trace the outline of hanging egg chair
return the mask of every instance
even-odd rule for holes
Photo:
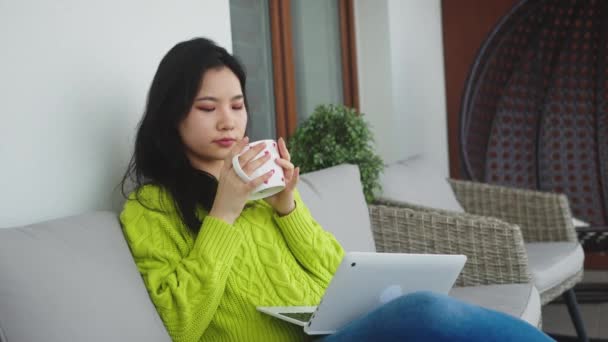
[[[513,187],[562,193],[568,196],[573,216],[589,223],[592,227],[579,229],[579,237],[586,251],[606,252],[608,243],[608,160],[608,0],[531,0],[519,2],[500,22],[482,45],[466,82],[460,115],[461,157],[465,179]]]

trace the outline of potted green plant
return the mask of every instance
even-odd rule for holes
[[[311,116],[299,125],[294,134],[288,141],[288,145],[293,163],[300,167],[302,173],[314,171],[345,163],[358,165],[366,200],[369,204],[375,199],[375,195],[381,188],[379,177],[383,169],[383,160],[375,153],[373,144],[374,140],[368,124],[363,118],[363,114],[359,113],[355,110],[342,105],[319,105],[314,111]]]

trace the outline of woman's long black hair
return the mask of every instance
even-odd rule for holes
[[[189,112],[200,87],[202,77],[207,70],[222,67],[228,67],[239,79],[247,107],[245,91],[246,76],[243,67],[235,57],[209,39],[197,38],[176,44],[161,60],[149,90],[145,112],[138,128],[133,155],[121,183],[122,193],[126,197],[126,182],[134,182],[136,198],[141,202],[138,190],[147,183],[157,185],[169,191],[184,224],[194,233],[198,233],[202,221],[196,216],[196,210],[199,205],[210,211],[216,194],[218,183],[217,179],[210,174],[196,169],[190,164],[185,152],[185,148],[178,130],[179,124]]]

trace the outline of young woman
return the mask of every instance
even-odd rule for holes
[[[284,141],[279,139],[280,158],[273,161],[284,169],[287,187],[281,192],[265,200],[247,201],[248,194],[272,175],[267,173],[247,183],[238,178],[232,167],[232,157],[243,151],[248,141],[245,134],[248,121],[245,88],[245,73],[236,59],[210,40],[199,38],[176,44],[161,61],[149,91],[146,110],[138,130],[133,158],[122,182],[134,181],[135,189],[128,197],[120,217],[125,235],[150,296],[171,337],[176,341],[298,341],[306,338],[302,328],[255,311],[257,306],[317,305],[343,256],[343,250],[339,243],[314,220],[296,189],[300,170],[292,164]],[[349,325],[334,335],[319,338],[328,341],[372,341],[391,340],[426,341],[546,341],[548,337],[527,323],[503,314],[472,306],[433,293],[416,293],[395,300]],[[259,145],[239,156],[239,163],[248,175],[270,159],[268,155],[254,159],[266,146]]]

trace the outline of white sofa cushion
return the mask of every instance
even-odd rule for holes
[[[581,220],[574,217],[573,216],[572,221],[574,226],[577,227],[588,227],[589,225],[590,224],[586,222]]]
[[[450,296],[461,300],[465,302],[505,313],[521,319],[536,327],[540,324],[541,312],[541,308],[540,297],[538,291],[533,284],[505,284],[503,285],[492,285],[465,287],[455,287],[450,292]]]
[[[420,156],[415,156],[406,160],[391,164],[385,167],[381,180],[383,190],[378,199],[393,201],[410,203],[423,206],[459,212],[465,212],[457,200],[446,178],[433,163]]]
[[[535,281],[535,285],[541,293],[554,287],[583,269],[584,257],[584,253],[582,248],[578,242],[543,242],[541,243],[527,243],[526,248],[529,260],[530,270]]]
[[[304,202],[310,210],[312,215],[323,228],[333,234],[346,251],[375,252],[375,246],[374,239],[372,234],[368,208],[363,193],[358,166],[345,164],[309,173],[302,174],[298,189]]]

